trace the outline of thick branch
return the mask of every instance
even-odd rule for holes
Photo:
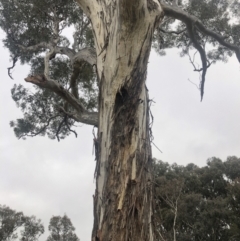
[[[179,31],[168,31],[161,28],[159,28],[160,31],[164,33],[171,34],[177,34],[178,35],[184,32],[185,30],[186,32],[186,28],[183,29]]]
[[[96,52],[94,48],[88,47],[83,49],[76,53],[73,49],[67,47],[55,46],[55,47],[50,43],[45,42],[41,42],[41,43],[27,47],[22,45],[18,45],[22,51],[23,50],[24,52],[31,51],[38,51],[42,49],[46,50],[47,49],[49,50],[54,48],[54,52],[55,54],[59,54],[66,55],[72,62],[77,61],[85,61],[92,65],[96,64]]]
[[[77,113],[74,118],[78,121],[86,124],[93,125],[98,125],[98,117],[97,113],[93,112],[88,112],[84,107],[80,101],[78,100],[68,91],[61,85],[54,80],[48,79],[43,75],[36,75],[34,76],[30,76],[26,78],[25,79],[26,82],[29,82],[38,86],[42,88],[45,88],[50,90],[55,93],[66,101],[75,109]]]
[[[79,62],[82,63],[83,61],[88,62],[91,66],[96,65],[96,53],[94,48],[92,48],[88,47],[83,49],[76,53],[75,52],[75,51],[67,47],[63,47],[55,46],[54,48],[53,44],[48,44],[44,42],[43,42],[36,45],[27,47],[21,46],[20,47],[25,51],[36,51],[42,48],[46,48],[50,50],[46,54],[44,60],[45,67],[44,70],[44,74],[48,80],[49,78],[49,61],[53,58],[54,58],[56,54],[60,54],[68,56],[71,61],[73,67],[73,71],[70,82],[70,86],[72,90],[73,95],[78,99],[78,89],[76,81],[81,69],[79,66]]]
[[[73,62],[83,61],[88,62],[91,66],[96,65],[96,60],[97,58],[95,49],[90,47],[87,47],[78,51],[77,53],[72,49],[67,47],[63,47],[57,46],[55,47],[54,48],[54,53],[57,54],[66,55],[71,61],[73,65],[75,63]],[[51,48],[51,45],[48,45],[49,49]]]
[[[197,39],[197,35],[196,34],[197,30],[203,33],[203,34],[211,37],[217,41],[222,45],[235,52],[236,55],[239,62],[240,62],[240,48],[237,46],[229,43],[225,41],[226,38],[206,28],[197,17],[194,16],[189,14],[176,6],[171,6],[161,1],[162,6],[166,16],[172,17],[181,21],[185,23],[188,31],[189,36],[192,42],[194,47],[196,48],[200,55],[202,63],[202,67],[201,69],[202,73],[201,84],[200,82],[201,101],[202,101],[204,93],[205,78],[206,76],[207,68],[211,65],[207,65],[208,60],[207,59],[206,52]]]
[[[225,41],[226,38],[208,29],[198,20],[195,24],[196,26],[199,30],[200,31],[206,35],[207,35],[213,38],[219,42],[220,44],[229,49],[235,52],[237,58],[240,64],[240,47],[233,44],[229,43]]]
[[[95,49],[90,47],[86,47],[88,48],[85,48],[79,51],[73,58],[73,62],[79,61],[83,61],[88,62],[91,66],[96,65],[96,62],[97,58]]]
[[[79,99],[78,87],[78,83],[77,79],[79,75],[81,70],[82,70],[82,65],[83,67],[84,62],[83,62],[79,64],[74,64],[73,69],[73,70],[70,80],[70,86],[71,92],[74,96],[75,98]]]
[[[221,35],[216,33],[213,31],[206,28],[198,18],[192,15],[191,15],[179,8],[171,6],[161,1],[161,5],[164,11],[166,16],[169,16],[179,20],[183,22],[187,25],[188,24],[192,24],[200,31],[204,34],[211,37],[217,41],[222,45],[227,48],[235,52],[236,55],[239,62],[240,62],[240,50],[239,46],[229,43],[225,41],[225,37]]]
[[[207,59],[205,51],[201,45],[199,43],[196,38],[194,31],[194,27],[192,23],[188,23],[187,26],[188,32],[191,39],[193,43],[193,45],[198,51],[200,55],[202,63],[202,79],[200,85],[201,97],[201,101],[202,101],[204,93],[204,88],[205,80],[207,69]]]
[[[69,58],[71,61],[76,53],[75,52],[75,51],[70,48],[66,47],[63,47],[57,46],[53,49],[55,49],[55,53],[57,54],[66,55],[68,58],[69,56]]]
[[[73,119],[78,122],[95,126],[98,126],[98,113],[96,112],[90,112],[86,111],[80,114],[76,113],[68,112],[62,107],[60,107],[60,111],[61,111],[67,115],[68,117]]]
[[[73,57],[72,62],[73,68],[73,72],[71,76],[70,83],[70,87],[73,95],[78,99],[78,86],[77,79],[83,66],[85,62],[88,62],[91,66],[96,65],[96,54],[94,49],[92,48],[86,48],[81,50]]]
[[[55,52],[54,49],[52,49],[47,53],[46,54],[44,58],[44,74],[48,80],[49,77],[49,62],[53,55],[54,56],[55,56]]]
[[[29,46],[27,47],[19,44],[17,45],[21,50],[25,52],[30,51],[37,51],[43,49],[50,49],[52,45],[49,43],[45,42],[41,42],[35,45]]]

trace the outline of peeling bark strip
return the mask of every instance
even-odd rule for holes
[[[97,57],[97,70],[99,78],[100,95],[99,100],[99,120],[98,131],[99,155],[97,159],[96,190],[94,197],[94,226],[92,234],[92,240],[109,241],[155,241],[152,223],[152,202],[151,171],[152,159],[149,135],[148,96],[145,86],[147,67],[151,46],[152,36],[155,28],[160,21],[162,14],[162,10],[157,0],[136,0],[132,1],[126,0],[100,0],[96,1],[78,0],[79,4],[91,20],[95,41]]]

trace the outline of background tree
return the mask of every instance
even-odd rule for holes
[[[222,240],[237,241],[239,238],[239,229],[238,208],[235,202],[238,202],[239,184],[240,159],[235,157],[230,157],[224,162],[217,158],[213,157],[208,160],[207,166],[200,168],[193,164],[190,164],[185,167],[176,164],[172,165],[161,162],[156,162],[155,174],[156,176],[155,181],[156,185],[155,208],[154,217],[156,229],[160,240],[173,240],[174,236],[176,241],[190,240]],[[164,188],[163,183],[165,183],[165,187],[171,186],[172,193],[168,188]],[[174,190],[178,190],[178,195],[174,197]]]
[[[11,123],[18,137],[31,136],[47,133],[49,137],[63,138],[71,132],[75,133],[71,128],[75,121],[98,126],[98,135],[95,139],[97,153],[96,178],[97,182],[94,200],[95,210],[94,214],[95,218],[93,237],[104,240],[110,238],[114,238],[117,232],[119,239],[142,240],[155,240],[152,224],[151,151],[150,146],[151,142],[149,112],[149,101],[145,84],[148,59],[152,43],[162,53],[162,48],[177,46],[182,48],[182,55],[188,54],[195,71],[201,72],[200,88],[201,98],[203,98],[205,79],[207,70],[210,65],[218,60],[224,60],[234,52],[239,61],[239,28],[237,11],[238,1],[229,2],[221,1],[167,1],[147,0],[115,2],[78,0],[78,3],[86,16],[82,15],[74,2],[68,1],[33,2],[25,1],[18,2],[1,1],[1,26],[7,34],[5,45],[10,50],[14,66],[18,58],[23,62],[30,62],[34,69],[34,75],[29,76],[25,80],[47,90],[39,92],[43,98],[39,99],[35,95],[37,91],[28,99],[26,90],[20,86],[13,89],[13,96],[25,114],[24,118]],[[80,94],[78,86],[82,84],[76,77],[82,69],[82,61],[96,68],[96,77],[92,78],[91,90],[98,86],[99,90],[98,114],[90,109],[89,105],[90,101],[85,101]],[[89,32],[93,32],[95,51],[90,45],[82,45],[77,36],[87,36],[87,32],[75,31],[73,48],[69,48],[69,42],[60,34],[65,26],[73,26],[78,29],[77,25],[82,22],[81,29],[90,22]],[[55,66],[50,62],[58,54],[68,57],[71,64],[71,73],[69,67],[61,76],[53,74]],[[194,60],[195,54],[191,57],[191,49],[196,49],[202,63],[199,69]],[[60,60],[64,67],[57,61],[58,69],[64,69],[68,65],[63,56]],[[68,73],[67,82],[61,80],[64,73]],[[44,60],[37,61],[34,57],[41,58],[45,50]],[[34,108],[36,100],[39,108]],[[8,73],[11,77],[11,67]],[[40,105],[45,99],[45,105]],[[51,98],[52,93],[57,95]],[[30,60],[35,60],[35,65]],[[236,21],[230,22],[231,18]],[[56,74],[62,73],[58,70]]]
[[[0,205],[0,240],[5,241],[19,240],[22,241],[36,241],[44,232],[44,227],[40,220],[37,220],[36,217],[32,216],[30,217],[26,216],[21,212],[16,212],[16,211],[9,208],[10,207]]]
[[[49,228],[50,234],[48,238],[47,237],[47,241],[66,241],[64,240],[71,241],[79,241],[79,239],[75,233],[74,232],[75,229],[72,224],[70,219],[65,215],[63,217],[57,216],[53,216],[50,221]]]
[[[39,238],[44,232],[44,227],[40,219],[38,219],[34,216],[26,216],[21,212],[17,212],[4,205],[0,205],[0,241],[11,241],[15,240],[24,241],[35,241],[39,240]],[[67,215],[62,216],[64,217],[58,216],[53,216],[50,220],[49,227],[50,234],[47,239],[47,241],[78,241],[80,240],[75,233],[74,234],[75,229]]]

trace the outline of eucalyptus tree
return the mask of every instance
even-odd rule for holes
[[[50,220],[49,227],[50,234],[47,239],[47,241],[80,241],[80,240],[74,232],[75,230],[74,226],[73,226],[71,221],[66,214],[63,217],[59,216],[53,216]]]
[[[154,226],[152,219],[152,191],[151,122],[149,114],[149,104],[148,91],[145,85],[149,55],[152,45],[160,54],[164,54],[164,48],[177,47],[182,49],[182,56],[188,55],[195,71],[201,75],[199,85],[201,100],[203,96],[207,69],[218,60],[224,61],[234,53],[240,62],[239,41],[239,1],[213,0],[119,0],[52,0],[48,1],[26,0],[1,0],[1,17],[0,24],[6,35],[4,43],[11,53],[13,64],[8,70],[11,78],[11,70],[15,65],[17,60],[31,65],[31,75],[24,80],[35,85],[36,89],[31,92],[22,86],[15,86],[12,91],[13,98],[24,112],[24,118],[11,123],[18,137],[34,136],[38,134],[60,139],[71,133],[77,134],[73,129],[74,123],[79,122],[98,127],[98,133],[95,138],[96,160],[96,191],[94,197],[94,225],[92,235],[92,240],[156,240]],[[72,44],[64,34],[67,28],[73,31]],[[199,68],[195,61],[196,53],[200,58],[201,64]]]
[[[26,241],[37,241],[40,236],[44,233],[44,227],[40,220],[38,218],[37,220],[35,216],[26,216],[21,212],[17,212],[4,205],[0,205],[0,240],[3,241],[11,241],[15,240]]]
[[[239,180],[240,172],[240,165],[239,158],[233,156],[228,158],[224,162],[217,158],[213,157],[208,159],[207,165],[201,168],[193,164],[189,164],[186,166],[180,166],[176,164],[171,165],[160,161],[155,163],[155,178],[154,219],[158,240],[165,241],[171,240],[180,241],[203,240],[210,241],[215,240],[226,241],[235,241],[239,240],[239,231],[240,225],[239,210],[240,184]]]
[[[0,241],[12,241],[16,240],[21,241],[38,241],[40,236],[44,233],[44,227],[40,219],[38,219],[34,216],[27,216],[22,213],[24,212],[17,212],[8,207],[4,205],[0,205]],[[50,233],[46,241],[78,241],[80,240],[75,233],[75,229],[69,217],[65,214],[64,216],[52,216],[50,220],[48,228]]]

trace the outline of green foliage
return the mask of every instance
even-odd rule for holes
[[[94,41],[89,19],[83,13],[76,2],[72,0],[23,0],[19,1],[13,0],[0,0],[0,26],[7,36],[3,40],[4,46],[9,49],[14,65],[17,60],[30,65],[31,69],[30,74],[43,74],[45,67],[44,58],[48,52],[58,48],[63,48],[76,57],[78,52],[86,47],[94,47]],[[220,61],[226,61],[234,52],[219,44],[216,39],[201,32],[194,21],[189,25],[178,20],[173,16],[166,15],[161,24],[156,30],[153,39],[153,46],[160,55],[164,55],[166,49],[176,47],[181,50],[180,56],[188,56],[195,70],[202,74],[200,83],[201,97],[203,98],[205,77],[207,69],[211,64]],[[18,106],[23,111],[24,117],[10,123],[18,138],[27,136],[46,135],[53,139],[62,139],[69,135],[72,131],[75,121],[67,117],[58,110],[67,105],[62,99],[49,91],[36,88],[32,93],[20,85],[13,88],[12,95]],[[179,0],[178,8],[200,19],[206,28],[217,34],[230,44],[240,46],[239,1],[211,0]],[[50,78],[56,80],[66,89],[71,90],[87,110],[93,111],[97,110],[98,86],[96,82],[96,76],[90,64],[76,63],[69,57],[59,52],[53,54],[49,60]],[[75,94],[71,80],[74,76],[79,96]],[[197,51],[200,55],[202,67],[195,63]],[[174,0],[165,0],[169,5],[173,4]],[[72,108],[68,104],[66,110],[71,112]],[[80,70],[77,74],[76,69]]]
[[[160,234],[160,240],[173,240],[173,223],[176,209],[177,210],[175,231],[177,241],[203,240],[210,241],[214,240],[225,241],[237,241],[240,237],[240,183],[240,159],[235,157],[230,157],[224,162],[214,157],[207,160],[207,166],[200,168],[193,164],[189,164],[185,167],[176,164],[170,165],[160,161],[155,164],[155,213],[154,211],[155,226]]]
[[[57,216],[53,216],[50,221],[49,228],[50,234],[48,238],[47,237],[47,241],[66,241],[64,240],[71,241],[79,241],[79,239],[75,233],[74,234],[75,229],[72,224],[70,219],[65,215],[63,217]]]
[[[179,6],[186,12],[195,16],[201,20],[205,27],[225,37],[228,42],[239,46],[240,42],[239,38],[240,34],[239,15],[239,1],[213,0],[193,0],[189,1],[179,1]],[[189,55],[194,48],[185,24],[172,18],[165,18],[160,28],[157,29],[154,38],[153,46],[160,55],[164,55],[166,54],[165,50],[169,48],[176,47],[181,50],[180,56]],[[232,56],[233,52],[222,46],[214,39],[197,32],[196,35],[197,39],[206,52],[207,57],[209,62],[214,63],[217,61],[222,61],[226,62],[229,56]],[[171,0],[166,2],[172,2]],[[192,60],[194,59],[192,55]]]
[[[44,227],[40,220],[34,216],[28,217],[30,216],[26,216],[21,212],[17,212],[4,205],[0,205],[0,241],[11,241],[15,240],[22,241],[35,241],[39,240],[39,238],[44,232]],[[49,226],[50,234],[46,241],[79,241],[79,239],[75,233],[74,234],[75,229],[72,224],[71,220],[65,214],[63,217],[57,216],[53,216],[50,221]]]
[[[6,37],[3,41],[5,47],[9,49],[12,59],[19,59],[22,64],[27,63],[31,66],[30,75],[43,74],[45,66],[44,62],[44,58],[48,50],[44,47],[40,48],[23,49],[26,47],[33,47],[39,44],[53,44],[58,47],[67,47],[74,55],[80,50],[86,47],[94,47],[92,32],[89,26],[89,21],[74,0],[50,0],[52,1],[26,0],[17,1],[11,0],[0,0],[0,27],[4,30]],[[71,128],[76,122],[59,112],[59,108],[67,105],[60,97],[48,90],[39,88],[35,86],[29,90],[20,84],[13,87],[12,92],[12,98],[23,113],[23,118],[18,119],[10,122],[10,126],[13,127],[16,136],[23,139],[27,136],[46,135],[52,139],[58,138],[59,140],[64,138],[72,132]],[[80,73],[76,78],[76,82],[78,87],[79,99],[85,108],[90,111],[96,110],[97,104],[98,88],[96,82],[96,77],[91,66],[86,63],[79,66]],[[49,77],[59,82],[64,88],[69,90],[71,77],[74,71],[74,67],[70,59],[65,56],[58,55],[50,61],[49,66],[50,71]],[[74,34],[76,44],[71,46],[71,39],[66,38],[65,33],[69,37]],[[68,111],[72,110],[72,106],[68,106]],[[54,41],[58,39],[56,43]]]
[[[17,212],[9,208],[10,207],[0,205],[0,240],[3,241],[15,240],[24,241],[37,241],[40,235],[44,233],[44,228],[41,222],[41,220],[37,220],[34,216],[29,217],[24,215],[22,212]]]
[[[84,16],[81,10],[75,2],[71,0],[53,0],[49,1],[45,0],[37,1],[39,0],[24,0],[18,1],[10,0],[0,0],[0,27],[6,32],[6,39],[3,40],[4,44],[10,51],[13,56],[17,55],[21,60],[22,63],[29,63],[34,55],[38,55],[40,51],[34,52],[29,51],[25,52],[17,45],[30,46],[35,45],[41,42],[48,42],[56,37],[54,31],[54,22],[57,21],[60,23],[59,27],[61,32],[66,28],[72,25],[80,25],[84,20]],[[62,36],[62,37],[58,44],[65,46],[69,46],[69,41]],[[83,41],[86,45],[88,40],[85,35],[85,42]]]

